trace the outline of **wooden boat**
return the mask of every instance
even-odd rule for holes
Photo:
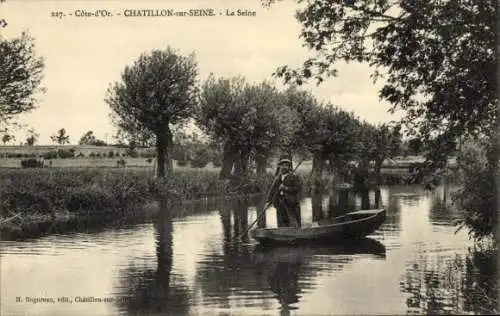
[[[363,210],[351,212],[329,219],[319,221],[317,227],[299,227],[261,228],[254,229],[250,234],[253,238],[262,244],[278,243],[283,244],[293,244],[313,242],[341,243],[359,239],[371,234],[383,224],[386,218],[386,209],[374,209],[372,210]]]

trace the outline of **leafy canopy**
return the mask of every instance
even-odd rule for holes
[[[15,116],[35,109],[37,100],[35,96],[38,92],[42,92],[46,91],[40,85],[43,77],[44,59],[36,55],[34,45],[34,39],[26,33],[22,33],[21,37],[10,39],[4,39],[0,33],[0,130],[5,130],[11,123]]]
[[[193,54],[186,57],[179,55],[171,47],[165,50],[153,50],[150,54],[144,53],[136,60],[132,66],[126,66],[121,77],[121,81],[113,84],[107,91],[106,101],[115,114],[114,121],[117,126],[131,133],[145,132],[157,135],[168,132],[170,122],[174,124],[193,116],[197,99],[197,92],[196,81],[198,70]]]
[[[379,96],[393,104],[392,110],[401,109],[407,111],[403,121],[414,136],[421,137],[430,148],[429,157],[438,166],[443,164],[447,155],[455,150],[457,137],[463,134],[494,137],[498,121],[497,108],[496,79],[497,63],[495,51],[496,1],[488,0],[453,1],[431,0],[420,1],[410,0],[315,0],[311,1],[295,0],[305,6],[297,11],[296,17],[302,26],[301,37],[308,48],[315,52],[315,56],[304,61],[303,65],[296,69],[285,66],[277,68],[276,75],[283,77],[285,81],[299,84],[316,77],[318,84],[326,77],[338,74],[335,67],[338,61],[355,62],[366,62],[374,67],[373,79],[385,82]]]
[[[58,130],[56,134],[55,134],[50,137],[53,142],[61,145],[65,144],[69,144],[69,135],[66,134],[66,130],[63,128],[62,128]]]
[[[266,156],[279,147],[288,145],[292,140],[296,127],[296,118],[293,112],[286,106],[284,96],[273,86],[267,82],[249,84],[241,77],[217,79],[212,75],[203,83],[198,121],[203,130],[215,139],[232,144],[236,148],[244,148],[257,154]]]

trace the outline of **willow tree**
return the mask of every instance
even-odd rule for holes
[[[287,150],[293,142],[293,136],[298,126],[298,118],[295,112],[286,106],[285,96],[268,82],[263,82],[258,84],[247,85],[243,91],[240,102],[246,105],[249,110],[243,118],[241,123],[247,127],[238,134],[241,138],[242,144],[248,144],[255,161],[258,174],[265,174],[268,160],[274,152]],[[249,160],[243,155],[243,163]],[[243,171],[247,170],[244,166]]]
[[[201,93],[200,106],[197,119],[202,129],[216,141],[222,144],[222,167],[220,173],[220,178],[228,178],[233,168],[237,152],[237,144],[234,138],[234,133],[243,127],[240,123],[240,119],[245,111],[244,105],[238,103],[238,97],[242,92],[246,83],[243,77],[225,78],[216,78],[211,74],[208,79],[204,82]]]
[[[31,111],[36,108],[36,95],[45,91],[40,85],[43,78],[43,71],[45,66],[43,58],[36,55],[34,43],[34,38],[26,33],[22,33],[21,37],[10,39],[5,39],[0,32],[0,130],[5,131],[12,121],[17,115]]]
[[[170,124],[175,124],[185,121],[193,115],[197,99],[197,91],[196,83],[198,72],[198,67],[193,54],[186,57],[180,55],[169,47],[165,50],[154,50],[149,53],[144,53],[130,66],[126,66],[121,76],[121,81],[114,83],[108,88],[107,95],[105,100],[117,116],[115,122],[119,127],[133,133],[138,132],[145,134],[151,133],[155,136],[158,166],[157,171],[157,177],[163,177],[170,171],[167,164],[170,160],[168,149],[173,139]]]
[[[224,144],[223,155],[223,163],[221,171],[221,178],[229,177],[234,166],[234,174],[239,177],[245,176],[250,158],[253,155],[257,165],[258,173],[265,173],[267,161],[273,151],[282,145],[289,143],[295,127],[295,120],[293,112],[286,106],[283,96],[277,89],[267,82],[255,84],[247,84],[243,78],[217,78],[210,76],[203,86],[200,105],[199,122],[205,132]]]
[[[345,111],[331,104],[322,104],[309,92],[298,89],[295,85],[286,90],[285,94],[287,106],[295,112],[298,118],[298,127],[295,131],[294,140],[292,144],[294,152],[310,152],[313,158],[312,175],[315,183],[320,179],[327,160],[339,167],[339,161],[346,161],[353,159],[359,145],[359,136],[360,128],[359,120],[351,113]]]

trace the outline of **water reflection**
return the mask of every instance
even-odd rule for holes
[[[183,281],[181,276],[172,273],[173,255],[173,215],[179,211],[180,207],[170,205],[165,202],[160,202],[160,210],[154,222],[156,245],[156,253],[157,265],[156,270],[151,269],[147,266],[139,267],[132,265],[123,271],[123,276],[120,278],[122,283],[119,287],[122,297],[127,297],[127,299],[117,301],[118,308],[125,311],[129,314],[144,314],[157,313],[178,315],[187,313],[189,309],[189,303],[190,295],[188,289],[182,285]]]
[[[441,255],[434,256],[433,260],[422,254],[407,263],[408,266],[401,283],[402,292],[410,294],[406,302],[408,309],[408,313],[427,314],[457,314],[465,311],[480,314],[497,312],[496,300],[498,293],[498,274],[496,264],[496,253],[492,251],[487,252],[470,249],[466,255],[445,256]]]
[[[298,308],[298,304],[303,294],[311,290],[316,286],[317,276],[320,272],[334,273],[342,270],[344,266],[353,260],[355,255],[370,255],[376,259],[385,259],[385,247],[378,241],[371,239],[367,239],[357,243],[334,246],[330,245],[324,245],[285,247],[265,247],[258,245],[253,245],[243,242],[237,238],[246,227],[248,221],[241,219],[247,214],[250,204],[244,200],[231,202],[231,210],[226,206],[219,209],[224,225],[222,252],[218,252],[215,248],[201,260],[197,263],[196,283],[200,288],[203,300],[202,305],[220,308],[228,308],[235,304],[241,307],[270,309],[276,303],[282,315],[288,315],[290,311]],[[234,216],[234,229],[230,227],[230,215]],[[315,204],[320,202],[315,198]]]
[[[391,186],[363,193],[347,194],[338,191],[328,196],[314,195],[303,201],[303,219],[309,221],[348,211],[350,207],[383,205],[387,210],[387,220],[370,238],[351,245],[323,245],[267,248],[259,246],[252,240],[239,237],[257,217],[257,211],[264,207],[261,199],[232,200],[178,207],[162,204],[156,218],[151,222],[119,230],[109,229],[99,233],[89,232],[82,228],[82,233],[57,235],[20,243],[1,241],[2,265],[2,288],[8,288],[10,292],[2,291],[1,313],[72,315],[161,314],[316,314],[381,314],[474,312],[481,313],[493,309],[492,297],[497,293],[494,256],[478,252],[467,252],[467,233],[452,234],[455,229],[451,224],[454,210],[441,210],[441,204],[449,204],[449,192],[425,192],[418,187]],[[113,304],[47,305],[15,304],[15,296],[26,295],[39,296],[41,289],[51,296],[70,295],[118,296],[128,298]],[[275,225],[274,213],[271,208],[258,225]],[[33,283],[40,285],[38,290],[31,287]]]
[[[429,214],[429,219],[433,224],[437,225],[441,225],[448,226],[452,223],[457,219],[459,215],[456,207],[453,206],[452,201],[450,197],[450,189],[447,185],[436,189],[431,193],[431,204]]]

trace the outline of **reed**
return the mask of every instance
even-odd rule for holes
[[[250,179],[247,183],[236,190],[229,181],[219,179],[218,174],[213,172],[187,171],[174,172],[172,176],[166,179],[154,179],[147,170],[135,169],[59,169],[48,168],[25,170],[20,169],[4,170],[0,182],[0,218],[5,219],[17,214],[24,215],[29,214],[50,215],[59,212],[68,212],[73,214],[101,212],[120,213],[158,199],[181,200],[196,200],[238,194],[261,194],[269,177],[262,179]]]

